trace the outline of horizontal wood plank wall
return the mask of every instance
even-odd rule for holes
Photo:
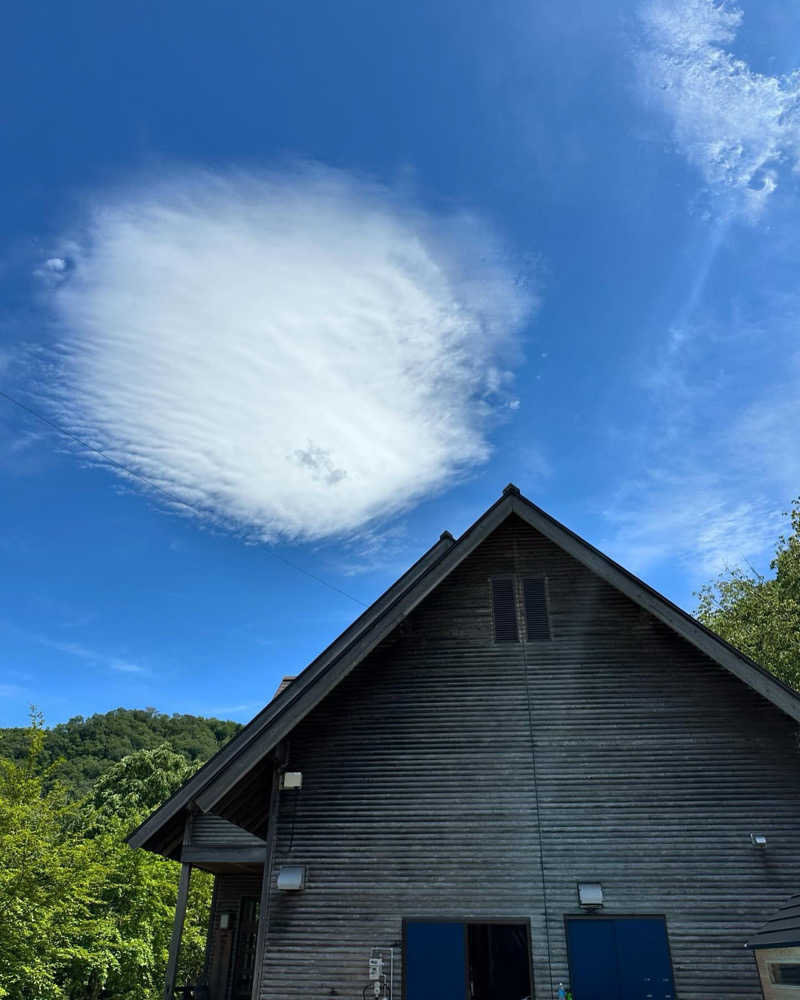
[[[760,998],[754,961],[743,942],[800,883],[800,765],[794,726],[783,714],[672,634],[515,517],[478,548],[382,647],[377,650],[291,734],[290,770],[303,770],[303,790],[281,794],[275,876],[283,863],[308,865],[307,889],[297,894],[273,892],[262,996],[266,1000],[321,996],[361,996],[371,947],[400,947],[402,917],[470,919],[515,918],[531,922],[537,997],[551,998],[559,981],[568,979],[563,915],[577,912],[576,881],[601,881],[608,914],[663,914],[666,918],[679,998]],[[488,578],[514,572],[547,578],[553,640],[549,643],[494,643]],[[546,887],[547,928],[539,853],[540,822]],[[751,846],[750,832],[767,836],[766,852]],[[539,791],[533,787],[531,722]],[[394,997],[401,997],[399,960]]]
[[[218,816],[200,814],[194,817],[192,823],[190,845],[197,846],[264,847],[266,842],[258,837]]]
[[[245,897],[259,897],[261,886],[261,874],[228,873],[215,875],[213,908],[210,917],[210,930],[205,972],[206,981],[212,988],[212,994],[208,1000],[224,1000],[227,983],[221,984],[217,966],[221,955],[225,955],[226,963],[233,948],[239,915],[240,900]],[[219,914],[227,910],[234,915],[229,929],[225,931],[219,928]],[[223,978],[229,980],[230,970],[226,967]]]

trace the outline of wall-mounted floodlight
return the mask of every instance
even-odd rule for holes
[[[758,848],[765,849],[767,845],[767,838],[762,835],[751,834],[750,837],[752,844]]]
[[[230,929],[233,922],[233,912],[226,910],[220,912],[219,917],[219,928],[225,930]]]
[[[303,889],[305,885],[306,871],[305,866],[284,866],[279,869],[277,881],[277,888],[282,891],[298,891]]]
[[[578,883],[578,893],[579,903],[582,907],[589,908],[599,908],[603,906],[603,894],[602,885],[598,883]]]
[[[302,772],[298,771],[287,771],[281,774],[280,783],[280,788],[283,790],[287,790],[302,789]]]

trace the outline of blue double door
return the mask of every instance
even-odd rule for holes
[[[527,925],[509,922],[496,923],[419,921],[406,921],[404,925],[404,952],[405,1000],[522,1000],[531,996],[529,939]]]
[[[665,921],[659,917],[606,918],[576,917],[566,921],[571,984],[574,1000],[674,1000],[675,994]]]

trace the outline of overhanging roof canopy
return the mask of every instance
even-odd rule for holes
[[[237,785],[249,776],[282,739],[436,588],[448,575],[509,517],[518,517],[644,609],[795,720],[800,721],[800,695],[657,592],[522,496],[516,486],[508,485],[500,498],[456,541],[446,531],[436,544],[324,651],[289,685],[280,691],[262,711],[128,838],[131,845],[161,851],[159,831],[174,825],[185,809],[194,805],[204,811],[226,815],[226,805]]]
[[[752,949],[767,948],[779,948],[800,945],[800,894],[791,896],[787,901],[759,930],[748,942],[747,946]]]

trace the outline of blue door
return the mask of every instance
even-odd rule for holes
[[[570,966],[570,982],[575,1000],[622,1000],[616,945],[614,920],[588,920],[574,919],[567,922],[568,945]]]
[[[665,922],[656,916],[631,918],[567,918],[567,931],[571,985],[575,1000],[674,1000],[674,989]]]
[[[466,925],[462,923],[409,922],[405,926],[405,976],[407,1000],[466,1000]]]

